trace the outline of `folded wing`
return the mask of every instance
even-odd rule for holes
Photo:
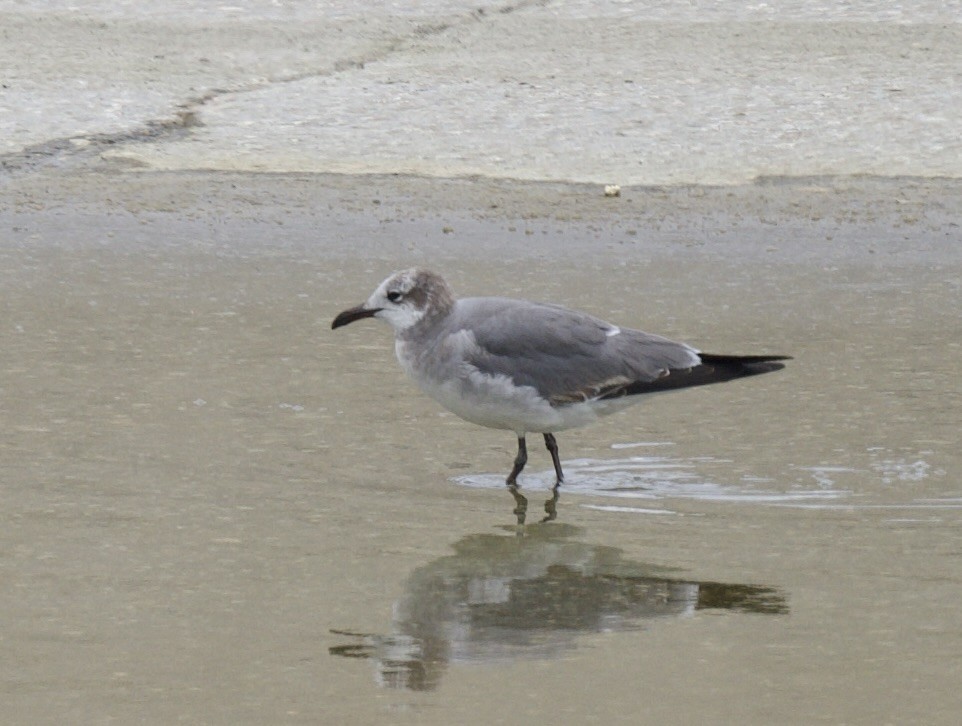
[[[470,298],[460,300],[450,320],[452,334],[465,328],[460,321],[471,321],[470,330],[476,344],[467,356],[467,363],[487,375],[508,377],[517,385],[531,386],[555,405],[647,392],[645,385],[655,390],[699,384],[695,381],[711,376],[706,370],[697,376],[688,376],[689,383],[680,383],[685,376],[674,376],[703,366],[698,352],[690,346],[636,330],[622,329],[592,316],[557,306],[500,298]]]

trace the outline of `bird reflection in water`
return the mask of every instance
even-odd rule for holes
[[[487,534],[468,535],[454,545],[455,554],[437,559],[411,573],[403,595],[395,605],[391,634],[378,635],[332,630],[349,641],[329,648],[332,655],[374,660],[377,683],[385,687],[414,690],[436,689],[449,663],[498,662],[523,658],[555,658],[576,647],[579,635],[637,629],[655,618],[683,617],[703,609],[723,609],[738,612],[777,615],[789,612],[785,596],[776,589],[757,585],[692,581],[669,576],[670,569],[623,559],[620,549],[569,540],[581,530],[569,524],[530,525],[522,537]]]

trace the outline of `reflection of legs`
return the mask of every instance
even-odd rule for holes
[[[509,490],[516,502],[516,508],[512,511],[517,517],[517,523],[519,526],[525,524],[528,501],[526,497],[521,494],[517,486],[513,484],[509,486]]]
[[[557,516],[556,506],[559,498],[560,489],[557,485],[552,490],[553,496],[549,499],[545,501],[544,508],[546,515],[541,521],[546,522],[555,520]]]
[[[564,482],[564,477],[559,457],[556,439],[552,433],[544,433],[544,438],[546,446],[551,455],[556,475],[555,489]]]
[[[507,487],[513,487],[517,486],[516,481],[517,477],[523,469],[527,460],[526,441],[524,435],[519,435],[518,440],[518,452],[512,469],[506,480]]]
[[[506,480],[506,484],[515,500],[516,507],[513,513],[517,516],[519,526],[525,523],[528,501],[520,492],[517,482],[517,478],[525,466],[527,461],[526,438],[521,434],[518,438],[518,451],[511,471]],[[560,462],[557,443],[553,434],[545,432],[544,437],[546,446],[551,455],[556,475],[556,481],[552,491],[553,496],[545,502],[544,508],[546,515],[542,522],[553,521],[557,517],[556,506],[559,496],[559,486],[564,482],[564,477]]]

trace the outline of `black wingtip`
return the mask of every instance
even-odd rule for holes
[[[699,357],[706,363],[715,362],[739,362],[748,364],[755,363],[773,362],[777,361],[792,360],[793,356],[781,355],[749,355],[745,356],[739,355],[722,355],[703,353],[698,353]]]
[[[785,364],[780,361],[792,360],[792,356],[778,355],[761,355],[743,356],[721,355],[698,353],[703,365],[714,368],[719,375],[719,380],[726,380],[734,378],[760,374],[777,371],[785,368]]]
[[[701,364],[689,369],[673,370],[667,375],[653,381],[640,381],[630,384],[611,396],[644,394],[712,384],[772,372],[783,369],[786,365],[780,361],[792,360],[791,356],[776,355],[735,356],[698,353]]]

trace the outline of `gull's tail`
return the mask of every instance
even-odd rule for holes
[[[791,356],[771,355],[736,356],[699,353],[701,364],[688,369],[671,370],[667,375],[653,381],[636,381],[622,388],[611,397],[659,392],[695,386],[706,385],[776,371],[786,367],[780,361],[791,360]]]

